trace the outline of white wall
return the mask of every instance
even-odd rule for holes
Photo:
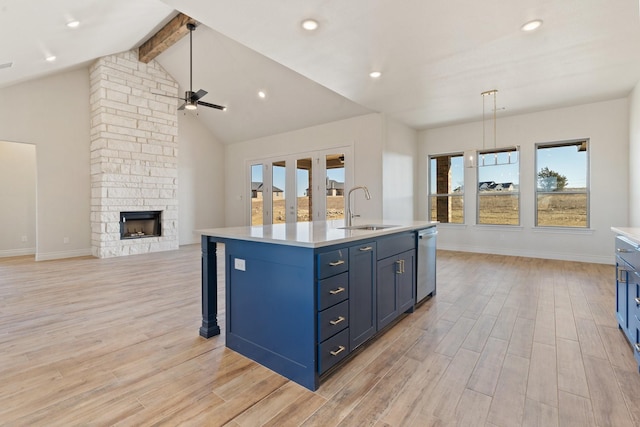
[[[337,147],[352,147],[354,162],[354,185],[367,185],[372,199],[357,206],[357,211],[364,219],[379,219],[383,216],[382,161],[382,147],[383,143],[382,118],[381,114],[369,114],[362,116],[262,138],[228,145],[226,151],[227,172],[226,177],[226,209],[225,222],[226,226],[248,225],[249,203],[246,199],[249,185],[245,168],[246,160],[282,155],[287,155]]]
[[[0,141],[0,225],[0,257],[35,254],[36,234],[36,154],[35,145],[29,144]]]
[[[630,137],[629,156],[629,226],[636,227],[640,227],[640,84],[639,82],[629,96],[629,135]]]
[[[200,243],[200,235],[193,231],[198,229],[224,227],[225,184],[224,146],[211,134],[207,128],[190,113],[178,113],[179,140],[178,169],[179,236],[180,245]]]
[[[388,117],[384,117],[384,123],[385,133],[383,153],[383,218],[390,220],[414,220],[417,214],[417,206],[415,202],[415,186],[417,182],[417,150],[418,132],[411,128]]]
[[[89,81],[87,68],[83,68],[0,89],[0,140],[28,143],[36,145],[37,163],[37,238],[36,259],[47,259],[90,254],[90,234],[89,211],[90,202],[89,157]],[[68,243],[63,242],[68,237]]]
[[[614,241],[610,226],[626,226],[628,221],[629,169],[629,108],[627,99],[615,100],[498,119],[498,146],[517,145],[521,146],[520,173],[521,199],[521,227],[475,226],[475,180],[472,169],[465,169],[465,209],[466,225],[439,225],[438,247],[445,249],[593,262],[612,263]],[[568,140],[578,138],[590,138],[590,230],[551,230],[534,228],[535,143]],[[481,148],[482,122],[422,131],[419,136],[419,170],[418,194],[428,194],[428,155],[439,154]],[[427,197],[419,197],[419,219],[427,219]]]

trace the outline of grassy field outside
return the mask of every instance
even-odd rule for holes
[[[537,226],[578,227],[587,227],[587,194],[579,194],[551,193],[538,195],[537,212]],[[480,196],[480,216],[477,224],[519,225],[518,196],[506,194],[491,194],[491,192],[483,192]],[[456,196],[448,198],[450,216],[445,222],[440,218],[440,222],[457,223],[464,223],[463,212],[464,214],[463,197]],[[438,220],[436,210],[435,196],[431,197],[431,220]],[[474,222],[467,219],[467,223]]]
[[[326,220],[344,219],[344,196],[327,196]],[[284,199],[275,199],[273,205],[273,224],[286,222],[286,205]],[[297,202],[298,206],[297,217],[297,222],[305,222],[311,220],[309,209],[309,197],[298,197]],[[254,198],[252,201],[252,225],[262,224],[263,218],[263,199]]]

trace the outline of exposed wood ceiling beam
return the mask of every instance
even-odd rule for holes
[[[180,13],[175,17],[155,34],[140,46],[139,51],[139,62],[148,63],[190,32],[187,27],[188,23],[197,24],[194,19],[186,15]]]

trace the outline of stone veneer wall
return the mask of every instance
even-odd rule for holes
[[[100,258],[178,249],[178,201],[177,196],[178,156],[178,125],[176,100],[151,94],[154,92],[177,96],[178,86],[172,77],[155,61],[145,64],[138,61],[137,50],[100,58],[90,68],[91,99],[91,219],[93,255]],[[120,240],[120,211],[162,210],[162,236],[138,239]]]

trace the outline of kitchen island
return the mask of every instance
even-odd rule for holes
[[[202,324],[199,335],[208,338],[221,333],[217,321],[217,283],[216,244],[225,244],[225,320],[226,346],[312,390],[317,390],[322,377],[338,366],[352,351],[391,324],[403,313],[412,311],[416,301],[417,237],[420,230],[435,227],[435,223],[426,221],[394,222],[379,221],[343,228],[343,221],[317,221],[313,222],[198,230],[202,237]]]

